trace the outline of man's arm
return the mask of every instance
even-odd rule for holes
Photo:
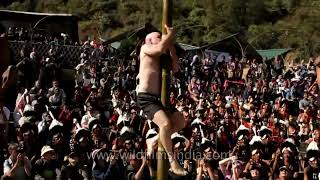
[[[145,166],[146,166],[146,161],[145,157],[142,157],[142,164],[139,169],[137,173],[134,175],[134,179],[137,180],[141,180]]]
[[[24,170],[27,176],[31,176],[31,164],[27,157],[25,155],[24,160]]]
[[[163,35],[162,34],[161,40],[158,44],[152,45],[143,45],[141,49],[143,52],[149,56],[159,56],[165,52],[169,47],[170,43],[171,43],[174,36],[174,34],[172,30],[173,29],[166,26],[167,34]]]
[[[15,173],[19,165],[17,161],[12,168],[10,166],[8,162],[9,161],[5,161],[3,167],[4,165],[4,167],[3,171],[5,176],[10,177],[12,177]]]
[[[219,166],[223,175],[226,176],[227,172],[227,168],[226,167],[229,161],[231,161],[233,156],[228,158],[227,158],[220,161],[219,162]]]
[[[10,170],[9,164],[6,164],[7,160],[4,164],[4,174],[9,177],[12,177],[15,173],[18,167],[21,166],[21,162],[24,161],[24,160],[21,154],[18,154],[17,159],[13,167]],[[26,172],[29,177],[30,172],[29,170],[28,172]]]
[[[304,170],[304,180],[308,180],[308,171],[306,167]]]

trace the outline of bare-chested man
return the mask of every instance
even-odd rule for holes
[[[137,92],[138,96],[137,100],[138,104],[143,111],[147,118],[151,120],[159,126],[159,135],[160,141],[164,147],[168,155],[169,160],[171,168],[170,170],[175,174],[181,176],[188,174],[178,163],[177,159],[173,155],[172,148],[172,144],[171,137],[172,133],[176,132],[182,129],[185,125],[183,118],[180,112],[175,112],[171,114],[167,114],[161,102],[160,97],[161,74],[160,63],[160,56],[165,53],[169,50],[172,61],[174,71],[178,70],[179,66],[178,61],[172,41],[174,36],[172,29],[166,26],[167,34],[161,36],[160,33],[156,32],[151,33],[146,36],[144,45],[142,45],[140,53],[140,68],[138,78],[139,84],[138,82]]]

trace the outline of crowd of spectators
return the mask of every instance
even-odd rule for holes
[[[48,32],[45,33],[40,31],[32,31],[29,29],[22,27],[9,27],[7,31],[6,32],[8,39],[12,41],[31,41],[34,43],[42,43],[56,45],[79,45],[79,43],[77,42],[73,42],[69,35],[65,33],[56,34],[58,33],[53,34]]]
[[[235,56],[227,57],[221,62],[216,62],[215,57],[205,58],[196,55],[191,58],[181,58],[181,70],[175,74],[171,74],[169,105],[182,113],[187,125],[183,130],[172,135],[173,147],[181,165],[188,171],[188,178],[200,180],[211,179],[296,179],[315,180],[320,178],[319,149],[320,136],[319,123],[320,113],[319,88],[315,82],[316,76],[316,67],[313,58],[306,64],[296,65],[285,68],[283,60],[277,57],[271,60],[260,61]],[[0,101],[0,152],[4,179],[116,179],[120,180],[133,179],[155,179],[157,167],[156,151],[157,127],[143,115],[136,103],[136,79],[139,69],[139,58],[116,64],[116,68],[112,68],[109,61],[102,61],[103,51],[99,45],[89,43],[85,45],[95,47],[95,53],[82,52],[79,63],[75,68],[75,82],[65,84],[61,75],[62,66],[58,60],[59,53],[52,47],[45,58],[37,56],[37,50],[24,51],[18,64],[16,100],[6,104]],[[175,179],[179,178],[170,173],[170,178]]]

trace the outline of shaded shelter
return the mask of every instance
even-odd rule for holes
[[[68,34],[73,42],[79,42],[78,29],[78,22],[79,18],[77,16],[70,14],[58,14],[48,13],[28,12],[20,11],[0,10],[0,23],[7,31],[10,27],[15,28],[22,28],[28,30],[32,34],[41,31],[41,33],[49,33],[54,36],[61,36],[61,32],[62,33]]]
[[[211,50],[222,52],[226,52],[231,54],[234,55],[244,56],[250,58],[254,58],[261,59],[261,57],[254,47],[249,43],[246,40],[243,34],[239,33],[235,33],[223,39],[208,44],[201,47],[201,49],[206,50],[204,49]]]

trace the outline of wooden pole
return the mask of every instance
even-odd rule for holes
[[[161,91],[161,101],[164,106],[168,111],[168,91],[170,80],[169,81],[170,65],[170,56],[166,55],[165,55],[161,57],[162,80]],[[168,174],[169,164],[164,147],[162,145],[159,140],[158,144],[158,148],[157,173],[157,180],[164,180],[168,179]],[[168,33],[166,31],[165,25],[172,27],[172,0],[163,0],[163,4],[162,25],[162,33],[164,34]]]

